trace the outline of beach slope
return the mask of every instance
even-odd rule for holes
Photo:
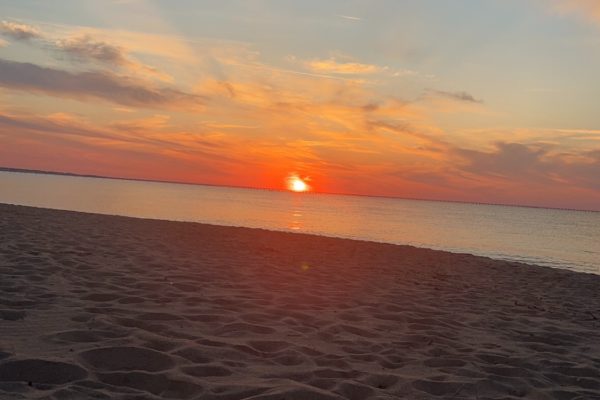
[[[0,399],[93,399],[398,399],[600,399],[600,276],[493,260],[487,258],[408,247],[251,229],[106,216],[5,205],[0,205]]]

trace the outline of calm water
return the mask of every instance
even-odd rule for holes
[[[331,236],[369,240],[469,253],[600,274],[600,213],[485,205],[334,195],[302,194],[234,188],[61,176],[0,171],[0,202],[48,208],[168,220],[202,222],[214,224],[264,228],[274,230],[302,232]]]

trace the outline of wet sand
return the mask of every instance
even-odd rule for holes
[[[417,248],[251,229],[126,218],[0,205],[0,399],[42,398],[47,399],[397,399],[600,399],[600,276]]]

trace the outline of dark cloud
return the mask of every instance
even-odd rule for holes
[[[472,172],[479,174],[500,176],[505,177],[522,176],[536,174],[546,170],[545,164],[542,158],[546,155],[546,150],[541,148],[536,149],[519,143],[505,143],[501,142],[496,144],[496,149],[491,152],[486,152],[473,150],[461,149],[456,150],[459,155],[467,161],[467,169]]]
[[[599,162],[600,164],[600,149],[596,150],[594,150],[587,152],[587,156],[588,156],[597,162]],[[600,174],[600,171],[597,172]]]
[[[142,82],[106,72],[71,72],[63,70],[39,66],[34,64],[18,62],[0,59],[0,87],[31,92],[44,93],[49,95],[81,99],[101,99],[106,101],[128,106],[157,108],[162,107],[184,106],[190,108],[194,108],[202,105],[202,98],[196,95],[183,92],[173,88],[150,86]]]
[[[461,149],[455,149],[455,153],[459,155],[465,163],[462,167],[463,171],[482,176],[492,176],[514,181],[538,183],[559,183],[563,186],[565,183],[600,191],[600,149],[576,154],[556,154],[551,152],[552,148],[545,146],[498,142],[494,151],[489,152]]]
[[[585,152],[580,159],[576,162],[565,163],[563,168],[568,175],[582,184],[593,189],[600,190],[600,149]]]
[[[364,105],[363,104],[362,108],[365,112],[369,112],[376,111],[380,108],[379,104],[373,103],[369,103]]]
[[[0,21],[0,34],[13,39],[18,40],[27,40],[41,38],[42,36],[40,32],[34,27],[29,25],[15,22],[5,21]]]
[[[129,72],[140,73],[145,76],[149,75],[166,81],[171,80],[170,76],[150,66],[144,65],[129,57],[126,50],[120,46],[98,39],[89,34],[80,35],[63,38],[55,38],[43,33],[33,26],[16,22],[0,21],[0,35],[21,41],[27,41],[41,49],[52,51],[56,58],[73,62],[94,63],[112,67],[122,67],[127,68]],[[0,48],[2,44],[0,39]]]
[[[99,63],[111,67],[126,67],[130,72],[139,73],[161,79],[171,79],[168,75],[159,71],[155,68],[138,62],[128,56],[127,51],[121,47],[101,40],[96,39],[90,35],[81,35],[49,42],[48,47],[56,53],[59,58],[66,58],[70,61],[81,62]]]
[[[230,98],[235,98],[237,94],[232,84],[226,81],[218,81],[218,84],[224,88],[228,93]]]
[[[448,148],[448,144],[444,141],[419,129],[415,128],[407,121],[387,121],[370,119],[366,121],[366,126],[369,131],[380,129],[391,131],[401,135],[408,135],[427,143],[428,151],[439,152]]]
[[[95,39],[89,34],[62,39],[54,40],[43,34],[34,26],[16,22],[0,21],[0,34],[16,40],[44,39],[37,43],[40,46],[64,54],[70,58],[77,61],[96,61],[113,65],[125,65],[131,62],[129,62],[123,49],[110,43]]]
[[[56,50],[61,51],[69,57],[78,61],[96,61],[108,64],[120,66],[130,64],[123,49],[119,47],[106,42],[96,40],[88,35],[84,35],[71,38],[58,40],[55,45]]]
[[[483,100],[476,99],[475,97],[468,93],[463,91],[461,92],[451,92],[445,91],[435,90],[430,92],[436,95],[448,98],[459,101],[475,103],[483,103]]]

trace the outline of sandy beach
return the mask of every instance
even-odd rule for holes
[[[600,276],[494,260],[475,256],[399,246],[251,229],[126,218],[0,205],[0,399],[263,399],[267,400],[352,399],[600,399]]]

